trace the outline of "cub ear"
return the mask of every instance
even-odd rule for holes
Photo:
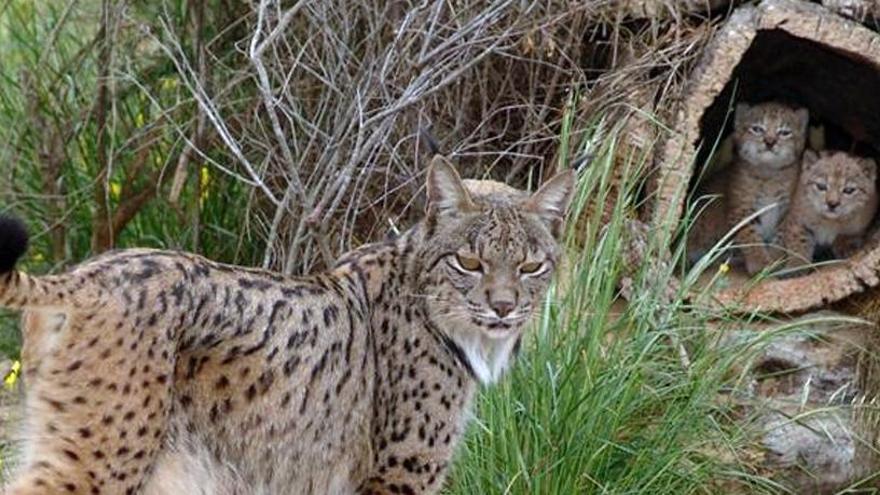
[[[546,222],[552,234],[558,238],[562,234],[565,212],[573,196],[575,181],[575,173],[572,169],[559,173],[546,182],[530,197],[524,203],[525,210],[536,214]]]
[[[809,121],[809,112],[807,108],[802,107],[795,110],[795,115],[798,127],[802,132],[806,131]]]
[[[427,191],[427,206],[426,213],[430,216],[440,213],[450,213],[472,211],[476,208],[462,182],[460,177],[450,162],[441,155],[435,155],[431,162],[428,172],[426,185]]]
[[[803,153],[802,160],[802,169],[806,169],[818,161],[819,157],[818,153],[811,149],[805,149]]]
[[[744,102],[740,102],[735,106],[734,119],[734,128],[742,128],[745,124],[751,106]]]
[[[871,181],[876,180],[877,170],[877,166],[876,161],[872,158],[868,157],[864,157],[859,160],[863,170],[869,177]]]

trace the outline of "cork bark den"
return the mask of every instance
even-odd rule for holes
[[[842,150],[877,158],[880,145],[880,41],[877,32],[815,4],[786,0],[772,0],[738,9],[716,33],[693,70],[671,119],[674,132],[660,147],[659,169],[656,185],[659,198],[653,213],[655,221],[680,221],[688,199],[679,194],[681,181],[689,181],[691,192],[702,167],[708,162],[713,148],[730,135],[732,124],[731,108],[738,102],[784,101],[808,108],[810,112],[810,127],[823,130],[818,137],[825,148]],[[880,282],[880,244],[870,235],[877,223],[875,219],[863,249],[849,258],[825,265],[796,278],[784,279],[769,278],[757,283],[737,284],[717,295],[717,302],[742,309],[794,313],[824,306],[877,286]]]

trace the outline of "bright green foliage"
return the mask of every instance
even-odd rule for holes
[[[110,218],[125,208],[134,207],[113,240],[112,247],[152,247],[195,251],[217,260],[247,264],[258,264],[265,244],[248,229],[250,188],[212,168],[211,159],[224,160],[221,147],[215,157],[192,153],[188,160],[182,190],[177,203],[169,201],[171,185],[180,157],[194,133],[196,106],[189,90],[181,83],[175,65],[163,54],[154,35],[163,23],[185,36],[193,37],[191,1],[126,4],[124,11],[118,2],[39,2],[13,0],[0,6],[0,141],[0,212],[11,212],[27,220],[33,239],[23,267],[36,273],[56,271],[95,254],[94,232],[102,218]],[[0,354],[18,356],[17,318],[4,317],[0,319]],[[216,36],[215,27],[206,21],[202,37]],[[104,14],[109,33],[101,29]],[[204,9],[210,10],[214,2],[205,2]]]

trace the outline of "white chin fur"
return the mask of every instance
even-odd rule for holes
[[[467,335],[453,334],[453,339],[462,350],[479,382],[484,385],[490,385],[498,381],[509,367],[513,349],[520,335],[520,331],[510,331],[508,335],[499,337],[495,336],[489,337],[481,331],[476,331]]]

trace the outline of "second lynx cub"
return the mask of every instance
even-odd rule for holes
[[[873,159],[853,156],[841,151],[823,151],[820,155],[808,150],[804,155],[800,179],[788,214],[780,227],[781,242],[789,252],[788,267],[792,268],[802,264],[811,262],[816,248],[820,246],[831,246],[836,256],[846,256],[859,244],[877,209],[878,199],[876,188],[877,165]]]

